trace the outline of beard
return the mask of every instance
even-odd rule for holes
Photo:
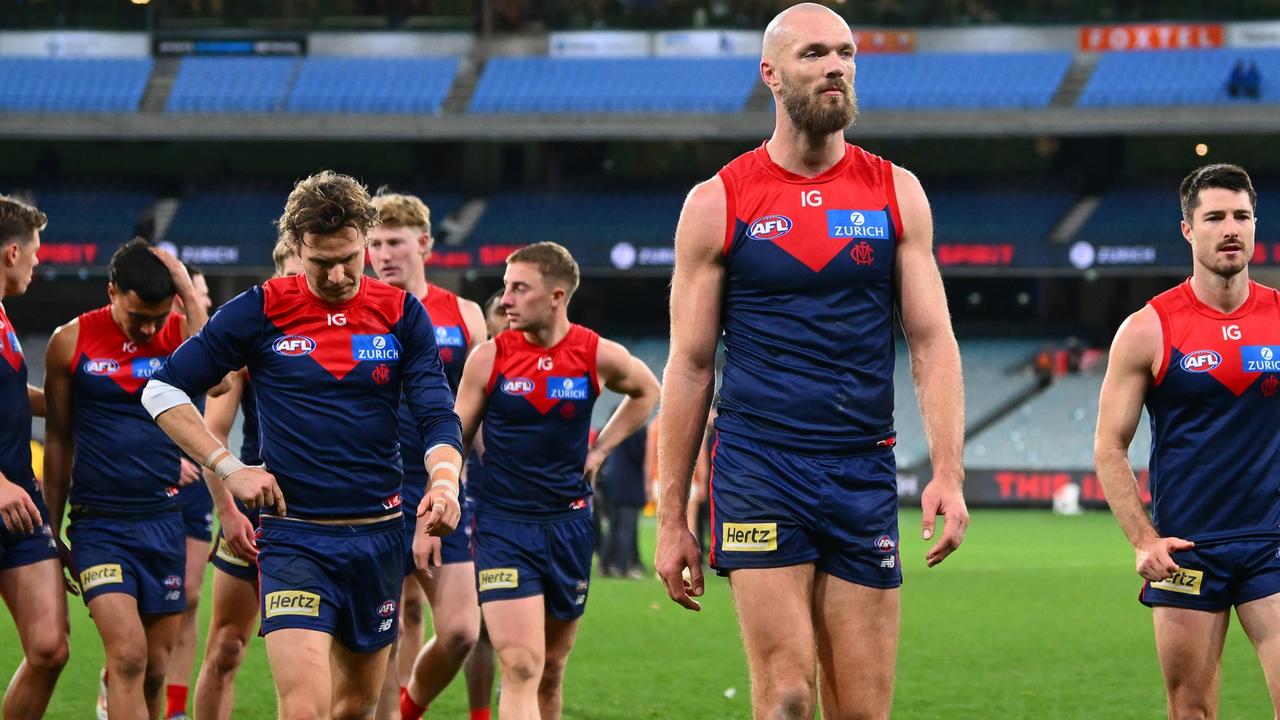
[[[857,97],[852,85],[841,80],[827,81],[811,92],[791,85],[782,75],[781,97],[784,108],[793,123],[806,135],[819,136],[843,131],[855,122],[858,114]],[[842,94],[842,101],[834,104],[823,93],[829,90],[839,90]]]
[[[1235,276],[1247,268],[1252,258],[1252,252],[1241,252],[1234,257],[1224,257],[1219,255],[1215,247],[1207,253],[1202,253],[1200,260],[1201,264],[1216,275],[1225,279]]]

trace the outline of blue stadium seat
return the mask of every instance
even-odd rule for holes
[[[579,243],[612,244],[623,241],[649,245],[668,243],[672,237],[684,196],[676,193],[633,194],[621,193],[502,193],[494,196],[470,236],[472,243],[523,244],[549,240],[571,245]]]
[[[268,57],[189,57],[182,60],[166,108],[170,113],[274,112],[281,110],[300,61],[294,58]]]
[[[314,57],[305,59],[285,107],[290,112],[424,114],[435,114],[440,112],[458,70],[459,60],[454,58],[333,58]]]
[[[0,59],[0,110],[20,112],[133,112],[137,110],[148,81],[153,64],[151,58],[58,59],[11,57]]]
[[[524,58],[495,58],[490,60],[479,80],[470,105],[471,113],[728,113],[741,111],[758,80],[757,61],[753,59],[680,59],[662,58],[578,59],[528,57]]]
[[[1046,108],[1071,66],[1072,54],[1068,52],[1026,52],[1022,53],[960,53],[866,54],[858,58],[856,84],[861,107],[894,109],[913,108]]]
[[[929,199],[935,221],[935,235],[938,242],[967,243],[987,243],[1005,240],[1024,243],[1041,242],[1076,201],[1072,193],[1057,191],[969,190],[929,190]]]
[[[1093,107],[1153,105],[1187,105],[1273,103],[1280,101],[1280,49],[1207,49],[1202,50],[1130,52],[1111,52],[1102,55],[1078,102],[1079,107]],[[1232,98],[1227,91],[1227,82],[1233,67],[1240,60],[1257,63],[1262,78],[1260,99]]]
[[[144,192],[109,190],[68,190],[46,191],[37,190],[34,194],[37,206],[49,216],[50,222],[41,235],[42,241],[48,243],[93,243],[108,247],[127,241],[132,237],[142,214],[152,204],[153,196]]]

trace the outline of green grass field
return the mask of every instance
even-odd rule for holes
[[[1135,602],[1138,585],[1131,553],[1109,513],[1095,512],[1079,517],[1056,517],[1040,511],[977,511],[962,550],[937,569],[925,569],[918,512],[902,513],[903,617],[894,718],[1076,718],[1093,720],[1164,717],[1162,685],[1155,656],[1149,611]],[[712,577],[699,615],[670,603],[659,583],[598,578],[593,585],[590,602],[566,678],[565,718],[594,719],[672,718],[709,719],[750,717],[747,673],[727,583]],[[62,678],[48,716],[56,720],[91,718],[102,647],[80,601],[72,598],[72,659]],[[1263,676],[1247,639],[1234,624],[1224,655],[1221,718],[1269,718],[1272,714]],[[237,686],[236,718],[274,718],[274,697],[263,646],[256,640]],[[0,672],[7,678],[19,662],[20,648],[10,623],[0,623]],[[465,700],[459,680],[433,706],[429,717],[466,718]],[[653,524],[643,525],[646,558],[652,555]]]

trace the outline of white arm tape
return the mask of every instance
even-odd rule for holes
[[[434,476],[437,470],[443,469],[447,469],[452,471],[454,479],[460,478],[461,470],[459,466],[451,462],[444,461],[434,465],[429,468],[429,475]]]
[[[436,480],[431,484],[430,489],[434,489],[437,487],[443,487],[447,488],[448,493],[455,501],[458,499],[459,489],[457,485],[454,481],[446,480]]]
[[[439,449],[444,448],[451,448],[455,447],[447,443],[439,443],[432,446],[425,452],[424,457],[424,463],[428,457],[429,458],[432,453]]]
[[[186,404],[193,404],[192,399],[182,390],[157,379],[151,378],[144,388],[142,396],[142,404],[154,419],[167,410]]]

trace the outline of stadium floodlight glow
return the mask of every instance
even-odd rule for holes
[[[1195,146],[1195,152],[1198,156],[1203,157],[1207,155],[1209,149],[1206,143],[1200,143]]]
[[[148,5],[150,2],[150,0],[130,0],[132,4],[137,5]]]

